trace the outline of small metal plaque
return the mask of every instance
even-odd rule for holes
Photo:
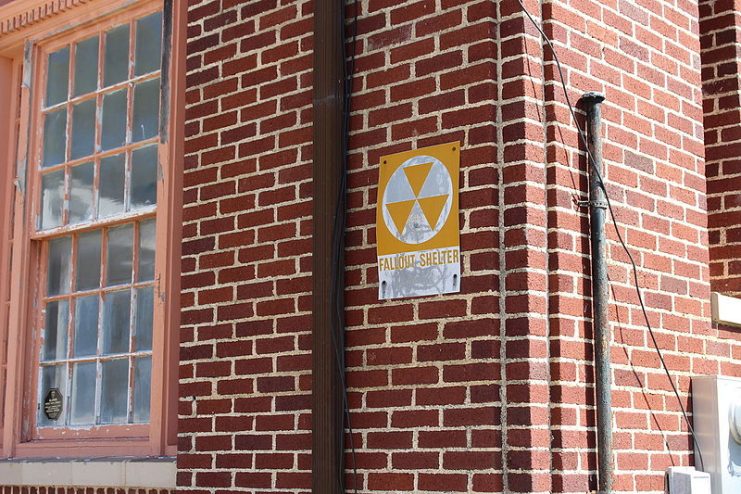
[[[63,396],[57,388],[51,388],[47,394],[44,401],[44,413],[49,420],[57,420],[61,415],[63,407]]]

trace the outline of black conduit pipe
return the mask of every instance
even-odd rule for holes
[[[344,346],[342,329],[344,313],[337,307],[343,307],[343,267],[335,261],[342,245],[342,229],[338,229],[338,215],[344,214],[344,191],[342,187],[344,171],[345,150],[343,144],[344,127],[345,63],[344,50],[344,3],[333,0],[316,0],[314,5],[313,106],[313,166],[312,185],[313,189],[312,308],[312,494],[344,494],[344,489],[343,365]]]
[[[611,494],[613,478],[612,417],[612,405],[611,394],[612,386],[610,346],[611,338],[608,316],[609,289],[608,285],[605,226],[607,214],[606,198],[600,183],[600,175],[604,176],[602,167],[601,116],[601,104],[605,98],[602,94],[591,92],[585,94],[581,99],[586,111],[587,123],[587,142],[593,162],[589,166],[589,200],[593,314],[595,386],[597,430],[598,476],[598,494]]]

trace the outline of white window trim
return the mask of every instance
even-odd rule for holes
[[[741,326],[741,299],[723,295],[714,291],[711,295],[712,321],[716,323],[733,325],[737,326]]]
[[[175,458],[165,457],[163,458],[103,460],[16,460],[0,461],[0,478],[5,486],[49,486],[69,487],[76,486],[118,488],[175,489],[177,469]]]

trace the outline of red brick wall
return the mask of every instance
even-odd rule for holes
[[[188,18],[186,138],[182,280],[182,316],[178,482],[180,490],[242,489],[247,491],[296,492],[310,487],[310,352],[311,147],[311,2],[240,1],[190,1]]]
[[[596,487],[589,270],[588,216],[575,202],[586,198],[586,165],[564,101],[552,56],[514,2],[365,0],[361,3],[351,128],[346,269],[347,374],[360,490],[366,492],[586,492]],[[179,489],[196,491],[307,492],[310,482],[311,31],[311,2],[242,1],[190,1],[184,245]],[[650,318],[686,407],[692,374],[741,375],[741,349],[734,334],[710,328],[708,250],[698,14],[694,5],[622,1],[615,4],[578,0],[527,4],[556,42],[574,103],[587,90],[604,91],[605,176],[623,234],[636,258]],[[374,226],[379,156],[449,140],[461,140],[461,200],[462,291],[461,295],[378,302]],[[626,258],[610,229],[616,466],[616,487],[623,492],[662,492],[665,467],[691,463],[689,436],[644,327]]]
[[[672,5],[657,1],[604,3],[582,0],[546,3],[541,14],[561,56],[572,102],[586,90],[606,93],[603,115],[605,177],[621,231],[635,257],[651,324],[685,406],[689,407],[690,376],[698,374],[740,375],[738,334],[717,330],[709,325],[709,275],[700,60],[700,42],[697,6],[687,1]],[[582,492],[594,487],[595,455],[593,379],[590,310],[582,298],[589,295],[587,218],[573,199],[585,199],[585,162],[574,153],[580,147],[566,111],[556,67],[548,49],[539,51],[537,34],[530,27],[534,67],[541,52],[545,66],[544,102],[547,166],[550,333],[552,458],[554,492]],[[692,464],[691,443],[677,403],[645,329],[626,256],[617,242],[612,226],[608,224],[611,291],[614,432],[616,489],[623,492],[663,492],[663,472],[668,466]],[[538,2],[529,2],[531,12],[538,12]]]
[[[492,4],[478,1],[434,11],[432,3],[394,8],[394,2],[364,4],[359,29],[348,203],[347,265],[348,380],[361,487],[370,490],[498,490],[501,483],[499,424],[499,361],[497,225],[495,151],[496,50]],[[312,26],[308,4],[245,3],[234,8],[214,2],[192,2],[190,10],[187,142],[183,275],[183,329],[179,484],[183,490],[226,488],[302,490],[309,487],[309,349],[310,185],[310,30]],[[463,209],[464,291],[460,296],[378,304],[373,220],[379,155],[457,138],[464,142],[461,205]]]
[[[501,344],[499,281],[499,186],[502,178],[493,163],[497,162],[497,79],[496,2],[480,1],[405,2],[374,0],[359,2],[361,7],[357,45],[358,56],[353,88],[353,110],[348,202],[346,294],[348,384],[360,489],[364,492],[499,492],[503,486],[501,404],[505,389],[500,368]],[[461,140],[461,206],[462,292],[457,295],[379,302],[375,247],[375,215],[379,157],[385,154],[456,140]]]
[[[720,2],[702,1],[700,5],[701,51],[707,175],[708,181],[708,197],[710,248],[710,265],[711,285],[713,290],[729,295],[741,296],[741,70],[741,61],[738,54],[741,47],[741,21],[737,6],[732,2]]]

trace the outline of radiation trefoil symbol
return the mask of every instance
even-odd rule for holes
[[[448,169],[436,158],[429,156],[415,156],[398,167],[389,179],[383,198],[383,219],[390,233],[401,242],[414,245],[426,242],[436,236],[445,224],[450,213],[453,200],[453,185]]]

